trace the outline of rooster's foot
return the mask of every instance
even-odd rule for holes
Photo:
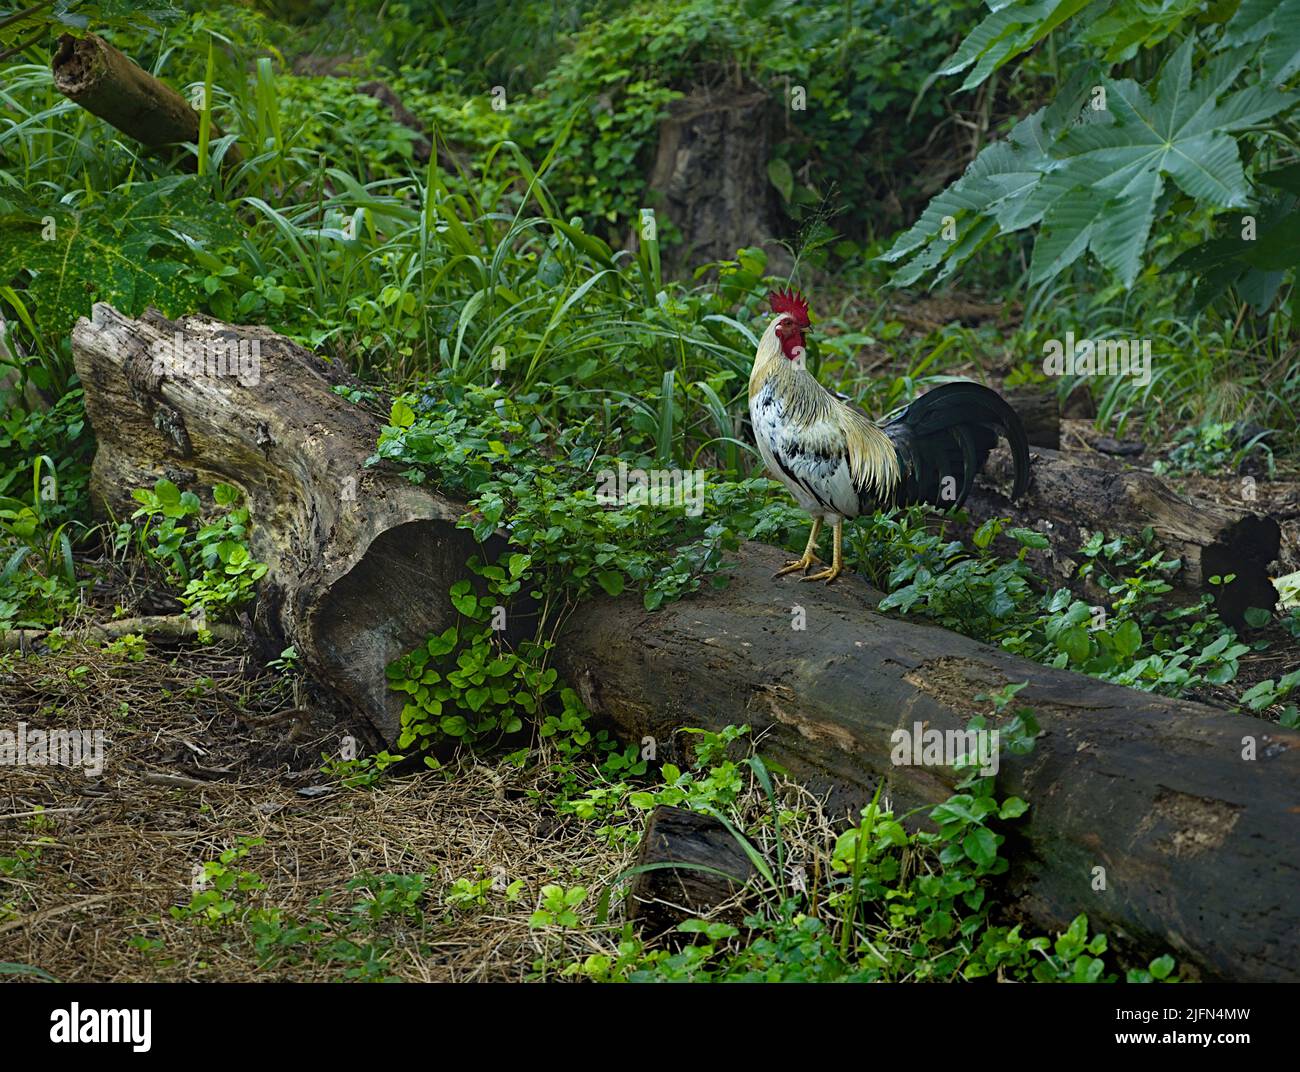
[[[835,581],[843,572],[842,567],[837,565],[828,568],[817,573],[805,576],[799,579],[802,581],[824,581],[829,584]]]
[[[815,565],[823,565],[822,561],[814,555],[806,554],[799,558],[791,561],[782,568],[773,574],[773,578],[779,577],[789,573],[800,571],[805,573]]]

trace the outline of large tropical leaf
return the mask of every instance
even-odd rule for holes
[[[1262,74],[1267,81],[1277,84],[1285,82],[1300,69],[1300,0],[1244,0],[1226,27],[1220,43],[1220,48],[1231,48],[1262,41],[1266,42],[1260,53]]]
[[[1252,193],[1233,134],[1262,122],[1294,104],[1296,98],[1264,80],[1237,86],[1259,44],[1223,51],[1203,65],[1194,79],[1191,65],[1197,38],[1189,36],[1169,58],[1149,90],[1128,79],[1116,80],[1097,73],[1092,84],[1105,89],[1104,98],[1088,88],[1092,74],[1072,80],[1049,109],[1040,110],[1019,123],[1006,141],[986,148],[959,181],[935,198],[915,226],[898,238],[883,260],[914,259],[896,272],[895,282],[903,286],[932,272],[938,282],[995,233],[1007,234],[1039,224],[1030,278],[1037,283],[1054,277],[1089,251],[1128,287],[1140,271],[1147,240],[1168,179],[1187,196],[1217,208],[1246,207]],[[952,220],[961,220],[958,239],[952,237]]]
[[[1063,23],[1091,4],[1095,0],[985,0],[992,12],[967,37],[937,73],[941,75],[954,74],[972,66],[960,89],[968,89],[980,84],[987,76],[1010,60],[1032,47]]]
[[[230,208],[212,200],[209,184],[194,176],[174,176],[132,185],[111,193],[80,210],[63,205],[29,205],[0,217],[0,280],[25,279],[29,301],[41,310],[42,327],[54,335],[66,333],[78,317],[87,314],[94,301],[107,301],[133,316],[152,303],[168,314],[194,311],[205,297],[198,283],[189,278],[186,239],[201,247],[236,243],[241,234]]]
[[[1259,177],[1258,182],[1277,192],[1264,198],[1249,227],[1238,217],[1231,217],[1231,232],[1196,246],[1173,261],[1167,270],[1194,272],[1198,281],[1192,297],[1192,309],[1201,309],[1229,287],[1234,287],[1240,297],[1262,314],[1273,301],[1287,273],[1300,270],[1300,165],[1293,165]]]

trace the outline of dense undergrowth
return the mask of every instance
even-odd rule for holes
[[[137,515],[96,527],[87,501],[91,442],[68,335],[93,300],[266,324],[341,363],[368,385],[357,402],[392,401],[375,457],[469,501],[462,523],[480,539],[507,531],[508,552],[475,559],[448,594],[459,622],[389,667],[389,684],[407,697],[398,751],[423,754],[433,777],[454,777],[467,755],[547,773],[536,804],[626,847],[654,805],[676,804],[721,814],[749,848],[762,880],[740,919],[686,924],[682,948],[649,944],[610,921],[622,883],[547,886],[526,906],[508,876],[373,875],[325,894],[311,918],[292,918],[264,899],[242,843],[210,863],[209,886],[173,914],[207,928],[237,927],[266,966],[325,960],[350,979],[387,977],[387,924],[415,925],[431,898],[447,910],[531,910],[542,948],[532,975],[610,979],[1168,978],[1168,958],[1122,973],[1082,916],[1061,936],[1024,936],[997,909],[1005,833],[1028,807],[974,774],[922,825],[878,799],[847,832],[819,828],[814,805],[772,771],[741,729],[701,737],[686,767],[659,764],[598,726],[550,665],[553,636],[580,600],[635,592],[649,610],[726,579],[726,552],[747,539],[801,548],[808,522],[761,471],[744,431],[747,375],[772,278],[764,251],[750,247],[683,280],[664,277],[665,247],[682,237],[673,220],[626,242],[652,205],[643,184],[664,106],[694,90],[757,85],[788,109],[793,86],[806,101],[776,132],[767,177],[817,318],[808,363],[819,379],[881,415],[952,373],[1043,384],[1042,339],[1144,335],[1162,356],[1148,384],[1065,376],[1059,393],[1092,392],[1102,430],[1175,440],[1166,472],[1273,476],[1295,463],[1297,401],[1291,263],[1274,247],[1259,264],[1213,237],[1223,210],[1262,190],[1283,234],[1292,226],[1290,172],[1275,186],[1253,180],[1290,167],[1293,104],[1276,83],[1232,87],[1240,190],[1155,189],[1142,241],[1118,252],[1071,220],[1012,201],[1008,152],[1044,187],[1080,132],[1027,138],[1059,119],[1063,71],[1077,62],[1136,110],[1148,89],[1159,103],[1181,75],[1228,78],[1223,43],[1272,49],[1282,31],[1230,11],[1193,25],[1178,4],[1125,24],[1132,47],[1116,51],[1084,27],[1052,32],[1022,4],[1001,5],[1007,31],[973,62],[973,101],[942,90],[932,74],[987,15],[972,1],[937,2],[922,20],[901,3],[826,5],[675,0],[671,6],[596,2],[556,16],[549,5],[449,5],[438,20],[406,5],[349,4],[295,24],[229,4],[149,25],[122,18],[106,29],[122,48],[197,103],[207,133],[193,173],[142,150],[54,92],[41,42],[8,62],[0,95],[0,307],[8,327],[0,458],[0,629],[57,627],[92,591],[97,561],[130,559],[207,623],[227,620],[253,597],[258,577],[236,488],[212,488],[216,513],[170,483],[136,490]],[[988,522],[966,543],[914,510],[861,519],[847,531],[848,564],[887,594],[881,610],[920,615],[1031,659],[1175,697],[1234,682],[1243,656],[1268,642],[1220,622],[1209,603],[1172,611],[1160,600],[1177,565],[1150,543],[1095,534],[1078,555],[1102,608],[1040,584],[1023,557],[1049,537]],[[911,330],[882,289],[892,270],[880,255],[902,262],[896,282],[962,268],[965,283],[995,297],[1024,297],[1023,317],[1009,325]],[[688,502],[604,500],[599,475],[625,468],[700,475]],[[1239,702],[1295,727],[1297,670],[1252,685]],[[359,86],[378,74],[431,131],[433,155],[417,164],[419,136]],[[394,755],[327,760],[340,783],[359,791],[381,780]],[[534,635],[506,645],[496,613],[522,594],[539,607]],[[1008,690],[986,702],[1018,728],[1011,748],[1032,748],[1033,720]],[[903,226],[947,207],[958,229],[952,245]],[[604,946],[581,958],[552,936],[583,928]],[[816,874],[793,867],[812,844],[823,854]],[[992,550],[1000,532],[1022,548],[1007,558]],[[292,650],[278,660],[287,682],[300,676]],[[1227,265],[1214,295],[1195,283]],[[1102,122],[1108,150],[1132,150]],[[1039,222],[1043,253],[1020,233]],[[940,194],[980,152],[978,168]],[[222,162],[236,138],[245,162]],[[343,24],[355,49],[334,51]]]

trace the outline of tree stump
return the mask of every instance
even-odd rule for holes
[[[652,200],[683,236],[683,243],[670,247],[665,257],[671,270],[679,273],[704,262],[733,258],[742,247],[762,245],[779,261],[785,253],[771,241],[777,231],[773,224],[772,189],[769,180],[768,96],[765,91],[705,91],[673,103],[660,125],[657,155],[648,184]]]
[[[753,866],[740,844],[720,820],[700,812],[660,805],[650,814],[635,865],[640,869],[630,883],[627,914],[647,935],[660,936],[673,931],[683,920],[711,914],[732,899],[753,875]],[[739,913],[731,912],[727,921],[739,924]]]

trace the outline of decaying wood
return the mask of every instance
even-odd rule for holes
[[[63,34],[51,62],[55,87],[65,96],[134,140],[155,149],[187,143],[198,143],[201,117],[177,91],[144,70],[113,46],[95,34],[78,38]],[[234,167],[243,160],[238,145],[231,144],[224,154],[223,167]],[[212,137],[221,137],[221,131],[213,124]]]
[[[1016,825],[1009,887],[1015,911],[1042,929],[1061,929],[1083,911],[1122,948],[1147,957],[1171,950],[1190,968],[1212,978],[1300,981],[1300,806],[1300,733],[1191,702],[1166,699],[1032,663],[938,627],[876,613],[879,594],[852,577],[828,587],[770,576],[786,557],[778,550],[749,544],[737,555],[732,582],[649,614],[637,598],[593,600],[574,614],[555,651],[559,668],[591,707],[632,739],[657,738],[660,759],[673,758],[676,731],[749,723],[760,737],[760,750],[818,793],[844,818],[868,802],[881,779],[894,811],[945,800],[958,780],[947,766],[894,765],[895,729],[957,730],[989,704],[974,697],[1012,682],[1030,682],[1017,698],[1034,710],[1044,732],[1029,757],[1003,757],[998,792],[1021,795],[1033,806]],[[306,665],[365,714],[389,741],[395,737],[401,701],[385,688],[384,666],[452,619],[445,593],[477,546],[454,522],[464,507],[383,467],[367,467],[382,422],[332,390],[346,379],[336,369],[269,331],[193,317],[174,323],[152,313],[133,321],[100,304],[73,332],[73,352],[99,448],[91,477],[94,497],[123,518],[135,507],[129,492],[163,475],[204,495],[215,480],[240,486],[252,508],[252,552],[270,568],[259,589],[258,625],[295,644]],[[260,374],[255,382],[155,370],[152,354],[177,333],[197,344],[259,343]]]
[[[153,312],[133,321],[101,303],[73,331],[73,351],[97,445],[91,488],[98,504],[124,519],[137,508],[130,492],[164,477],[206,496],[214,482],[232,483],[242,491],[255,519],[249,549],[270,568],[260,584],[256,626],[286,644],[293,642],[307,666],[365,713],[388,740],[396,739],[401,697],[387,688],[385,665],[455,622],[446,593],[478,546],[467,532],[454,527],[464,507],[405,480],[393,468],[364,466],[377,442],[381,419],[332,390],[348,379],[334,367],[270,331],[193,316],[174,323]],[[242,346],[248,370],[256,346],[256,377],[184,374],[169,360],[178,339],[215,371],[221,367],[214,357]]]
[[[708,815],[675,807],[658,806],[649,817],[636,862],[637,870],[630,883],[627,914],[646,934],[661,935],[672,931],[680,922],[698,916],[706,916],[732,900],[753,874],[753,866],[739,842],[721,821]],[[739,913],[733,911],[728,918],[739,923]]]
[[[672,103],[660,125],[656,158],[647,184],[651,200],[687,239],[663,251],[667,268],[682,274],[695,264],[733,258],[739,248],[761,245],[769,256],[769,271],[789,263],[789,254],[773,240],[779,229],[773,225],[773,192],[767,177],[769,137],[769,96],[764,90],[724,88],[700,92]],[[610,107],[609,102],[597,100],[597,107]],[[640,221],[632,232],[640,234]]]
[[[629,739],[655,738],[660,758],[674,759],[677,730],[750,724],[761,750],[845,815],[869,802],[880,778],[895,812],[947,799],[958,780],[950,768],[893,764],[896,729],[956,731],[975,713],[991,714],[991,705],[974,698],[1013,682],[1030,682],[1016,697],[1034,711],[1043,731],[1028,757],[1003,756],[998,791],[1021,796],[1033,805],[1019,825],[1009,882],[1017,911],[1041,928],[1062,929],[1081,911],[1120,945],[1152,956],[1166,949],[1208,978],[1300,981],[1300,903],[1293,894],[1300,879],[1300,733],[1189,701],[1167,699],[1042,666],[937,627],[874,612],[880,595],[855,578],[827,587],[771,576],[787,556],[770,548],[750,544],[742,549],[731,584],[648,614],[635,599],[600,600],[575,617],[556,648],[559,667],[589,706],[612,720]]]
[[[1108,537],[1136,534],[1150,526],[1161,546],[1183,566],[1168,582],[1174,585],[1173,602],[1190,602],[1210,593],[1221,616],[1239,626],[1248,607],[1272,609],[1278,598],[1268,569],[1280,550],[1281,527],[1270,517],[1204,500],[1184,498],[1151,473],[1097,456],[1095,461],[1081,461],[1044,448],[1035,450],[1028,493],[1013,504],[998,490],[1011,486],[1011,460],[1005,446],[994,452],[965,508],[978,520],[999,516],[1049,535],[1050,548],[1030,554],[1029,559],[1043,577],[1068,587],[1075,578],[1081,559],[1075,550],[1084,542],[1084,532],[1104,532]],[[1210,578],[1236,575],[1230,585],[1210,584]]]

